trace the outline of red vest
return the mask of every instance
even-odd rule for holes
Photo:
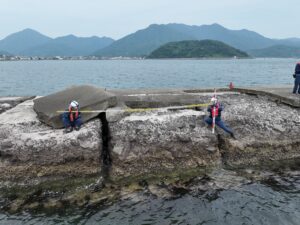
[[[75,114],[75,118],[74,117],[73,115],[74,111],[72,111],[72,107],[70,105],[69,109],[69,113],[70,121],[73,122],[74,120],[74,119],[76,120],[78,118],[79,114],[78,108],[76,109]]]
[[[212,117],[217,117],[219,114],[219,105],[218,104],[214,106],[211,106],[211,111]]]

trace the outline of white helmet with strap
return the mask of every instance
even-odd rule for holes
[[[215,104],[216,104],[218,100],[217,99],[216,97],[212,97],[211,100],[212,103]]]
[[[74,108],[78,108],[79,104],[77,101],[73,100],[70,104],[70,107]]]

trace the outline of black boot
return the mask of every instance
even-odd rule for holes
[[[230,136],[234,139],[236,140],[236,138],[233,132],[232,134],[231,132]]]
[[[73,131],[73,127],[71,126],[67,128],[65,128],[65,133],[71,133]]]

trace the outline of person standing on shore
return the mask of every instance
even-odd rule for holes
[[[62,114],[62,120],[65,128],[65,132],[68,133],[72,132],[74,128],[78,131],[82,125],[81,114],[79,110],[79,103],[76,101],[72,101],[69,105],[68,110]]]
[[[295,74],[294,72],[293,76],[295,79],[293,93],[296,94],[296,93],[300,94],[300,63],[299,61],[296,65],[295,70]]]
[[[235,139],[235,136],[233,132],[230,128],[225,125],[221,118],[221,112],[223,111],[223,107],[218,101],[216,97],[213,97],[211,100],[212,105],[209,105],[207,110],[210,114],[209,116],[205,118],[205,122],[209,125],[214,126],[214,122],[215,120],[215,124],[221,128],[226,132],[230,134],[231,137]]]

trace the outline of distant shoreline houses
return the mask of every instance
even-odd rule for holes
[[[35,56],[31,57],[27,56],[18,56],[4,55],[0,55],[0,61],[30,61],[49,60],[139,60],[146,59],[143,57],[125,57],[121,56],[117,57],[108,57],[88,56],[51,56],[41,57]]]

